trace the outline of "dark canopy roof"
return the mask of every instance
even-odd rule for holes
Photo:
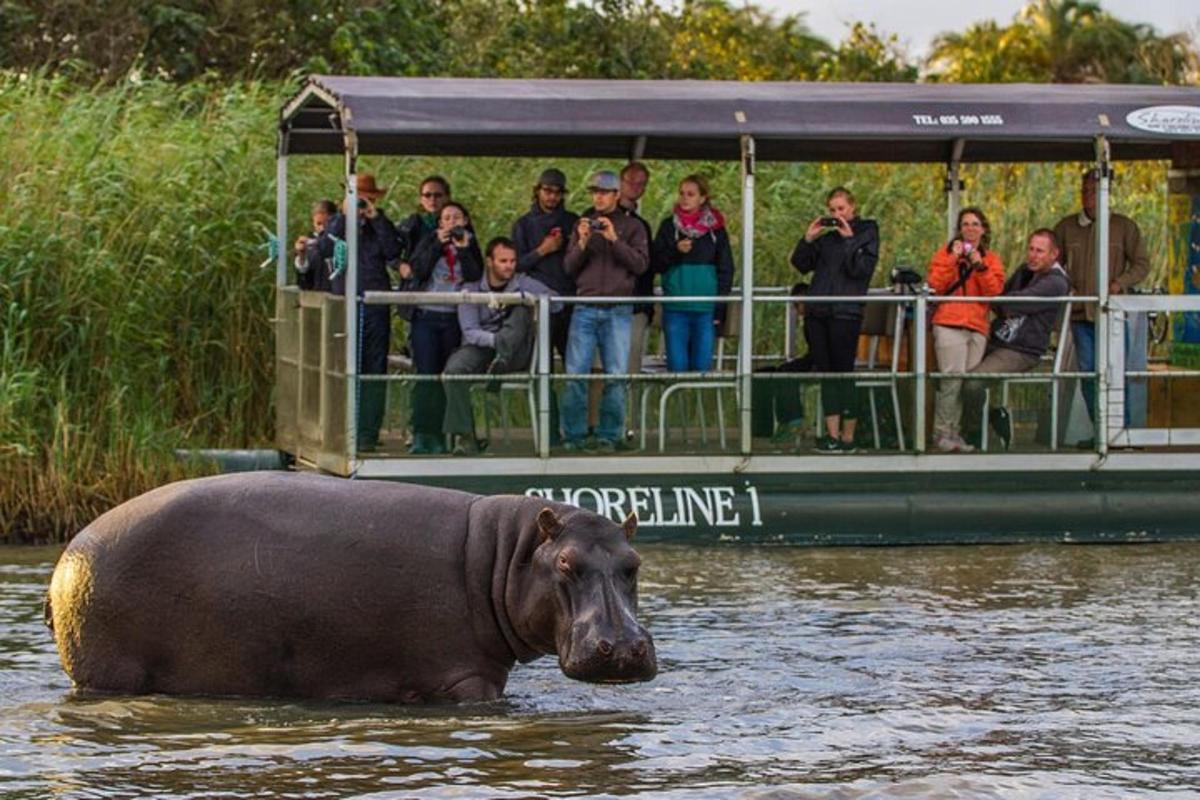
[[[759,159],[790,161],[871,161],[948,162],[955,139],[966,139],[963,161],[1003,161],[1092,160],[1094,136],[1107,135],[1116,159],[1167,159],[1174,141],[1200,142],[1200,89],[1138,86],[1017,84],[989,85],[678,81],[513,80],[313,76],[281,112],[282,153],[342,153],[342,129],[356,132],[359,154],[629,157],[640,137],[644,158],[737,159],[740,135],[753,135]],[[1175,131],[1161,134],[1133,127],[1126,118],[1137,111],[1150,127]]]

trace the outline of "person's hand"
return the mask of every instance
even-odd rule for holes
[[[591,233],[591,221],[587,218],[581,218],[577,224],[576,231],[580,249],[585,248],[589,240]]]
[[[693,247],[693,243],[691,239],[686,237],[677,241],[677,248],[680,253],[690,253]]]
[[[806,231],[804,237],[804,241],[811,243],[821,236],[827,230],[821,223],[822,217],[817,217],[811,222]]]
[[[1124,294],[1124,289],[1120,283],[1114,280],[1110,283],[1109,292],[1111,294]]]
[[[978,248],[973,248],[967,256],[967,259],[973,268],[977,270],[984,268],[983,259],[979,252]]]
[[[839,217],[833,217],[839,221],[836,230],[843,238],[849,238],[853,236],[853,230],[846,219]]]
[[[601,216],[596,219],[601,226],[600,234],[610,242],[616,242],[618,237],[610,217]]]
[[[954,239],[951,244],[951,251],[954,256],[958,257],[962,257],[963,253],[963,241],[960,239]]]
[[[561,249],[564,245],[564,239],[561,229],[553,228],[536,248],[538,255],[544,257]]]
[[[436,231],[437,240],[444,245],[450,241],[450,232],[448,228],[439,227]]]
[[[408,280],[413,277],[413,271],[410,263],[403,261],[397,265],[398,273],[402,279]]]
[[[294,250],[297,255],[302,254],[307,246],[308,238],[304,236],[299,236],[295,242],[294,246]]]

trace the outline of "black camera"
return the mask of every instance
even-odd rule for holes
[[[923,279],[922,275],[913,268],[905,266],[897,266],[891,272],[891,281],[893,285],[898,285],[904,287],[910,287],[915,286],[921,283]]]
[[[832,228],[836,228],[840,226],[840,220],[835,217],[821,217],[819,221],[822,227]]]
[[[366,200],[360,198],[357,202],[357,208],[361,210],[366,209],[368,204]]]
[[[601,218],[593,218],[589,220],[589,224],[590,230],[594,232],[599,231],[603,231],[605,226]]]
[[[468,231],[464,226],[454,226],[449,231],[449,235],[451,239],[458,240],[466,238]]]

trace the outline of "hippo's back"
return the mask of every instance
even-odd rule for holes
[[[430,643],[445,638],[445,618],[466,618],[472,602],[464,582],[463,555],[469,508],[477,496],[454,491],[380,482],[358,482],[303,474],[251,473],[179,482],[142,495],[101,516],[77,536],[61,557],[50,586],[50,616],[64,666],[79,687],[116,691],[404,699],[393,694],[417,690],[397,683],[396,674],[423,675]]]

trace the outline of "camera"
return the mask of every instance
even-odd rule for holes
[[[833,228],[839,227],[840,221],[837,217],[821,217],[819,221],[822,227]]]
[[[366,200],[360,198],[357,202],[357,208],[361,210],[366,209],[368,204]]]
[[[922,275],[913,268],[906,266],[898,266],[892,269],[890,277],[893,285],[897,285],[903,287],[914,287],[921,283],[923,279]]]
[[[466,238],[468,231],[464,226],[456,225],[449,230],[449,235],[451,239],[458,240]]]
[[[604,226],[603,221],[599,218],[593,218],[589,220],[589,227],[591,231],[595,232],[604,230]]]

